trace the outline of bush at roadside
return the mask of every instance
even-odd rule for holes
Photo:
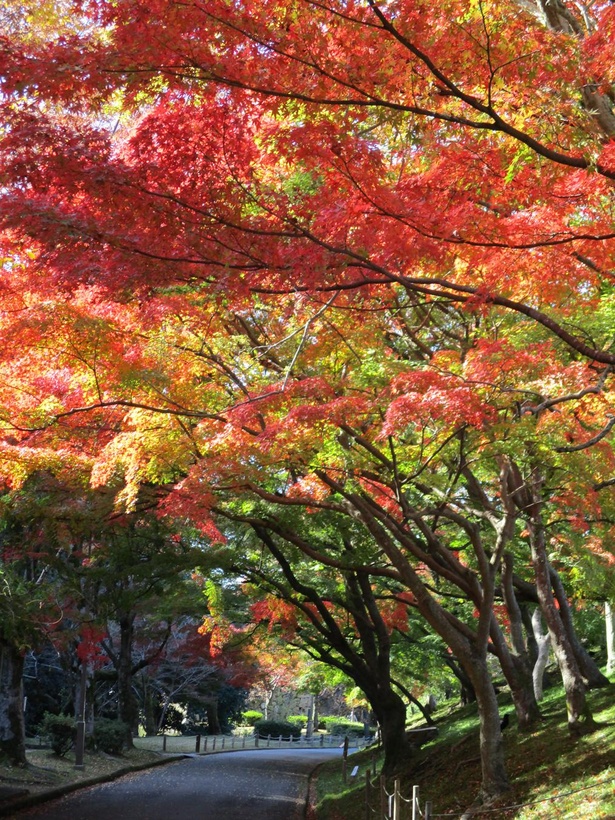
[[[59,757],[63,757],[70,751],[74,744],[76,736],[76,723],[73,717],[65,715],[57,715],[46,712],[39,727],[39,733],[44,739],[48,740],[54,753]]]
[[[263,719],[256,721],[254,730],[256,735],[261,738],[265,738],[269,737],[276,738],[281,737],[287,739],[293,738],[298,739],[301,735],[301,727],[286,721],[270,720]]]
[[[97,749],[108,754],[117,755],[121,754],[125,744],[127,736],[128,728],[126,724],[119,720],[101,718],[96,720],[93,732],[93,740]]]
[[[319,727],[325,728],[328,733],[335,735],[353,737],[361,737],[365,736],[365,727],[363,723],[347,720],[337,717],[325,717],[319,722]],[[374,730],[368,729],[368,734],[372,734]]]
[[[241,713],[242,717],[243,724],[249,726],[254,726],[257,721],[263,719],[263,713],[255,710],[248,710]]]

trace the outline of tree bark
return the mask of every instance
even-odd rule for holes
[[[126,744],[129,749],[133,747],[133,736],[138,733],[138,725],[139,713],[137,701],[133,689],[132,650],[134,635],[134,614],[121,615],[119,620],[120,630],[120,647],[117,670],[118,700],[118,717],[127,725]]]
[[[586,698],[586,688],[571,644],[556,605],[551,583],[551,575],[546,546],[546,538],[542,515],[542,500],[541,493],[543,478],[535,468],[527,486],[528,503],[526,507],[529,514],[528,525],[533,565],[539,602],[551,639],[551,643],[560,671],[565,689],[568,718],[568,726],[571,734],[578,735],[593,731],[595,725]]]
[[[367,694],[381,731],[381,738],[385,755],[383,766],[383,772],[390,775],[407,760],[410,750],[405,731],[406,711],[405,703],[399,695],[390,689],[384,692],[380,690],[379,696]]]
[[[507,553],[503,556],[502,567],[502,591],[503,599],[508,615],[510,623],[510,631],[511,645],[516,655],[520,657],[525,657],[527,653],[523,632],[521,611],[514,591],[513,580],[514,559],[511,553]]]
[[[510,688],[519,728],[526,731],[542,717],[536,698],[532,678],[532,670],[523,635],[522,614],[515,595],[513,583],[513,556],[508,552],[503,558],[502,575],[502,589],[503,597],[510,621],[510,651],[495,619],[491,632],[492,641],[502,669]]]
[[[611,605],[609,601],[605,601],[605,608],[606,641],[607,655],[607,663],[606,670],[608,675],[612,675],[615,670],[615,610]]]
[[[217,697],[208,701],[205,705],[207,715],[208,731],[209,735],[217,735],[221,733],[221,728],[218,711],[218,702]]]
[[[470,537],[480,565],[479,577],[451,558],[449,551],[425,522],[416,523],[429,545],[429,552],[425,551],[410,528],[403,528],[370,498],[347,490],[324,472],[318,471],[317,475],[344,498],[353,517],[357,514],[398,575],[398,579],[413,595],[416,609],[451,649],[469,678],[476,693],[481,724],[481,757],[482,779],[479,798],[488,801],[500,796],[509,789],[503,753],[498,706],[487,664],[487,654],[493,609],[495,567],[483,547],[479,528],[472,522],[447,507],[447,516],[458,523]],[[396,756],[406,757],[410,751],[400,720],[395,719],[395,708],[384,686],[374,691],[374,671],[378,667],[377,680],[390,682],[389,631],[383,623],[374,600],[369,572],[363,566],[345,574],[349,594],[347,608],[361,641],[361,654],[355,653],[316,590],[300,582],[269,532],[271,525],[250,520],[250,524],[278,562],[293,589],[316,609],[323,621],[323,626],[316,624],[312,609],[299,604],[306,616],[349,665],[344,669],[364,692],[377,716],[382,720],[383,701],[387,703],[386,711],[393,713],[382,733]],[[433,560],[436,570],[446,569],[460,589],[473,600],[479,611],[478,623],[469,625],[444,608],[426,585],[410,556],[421,562]],[[311,555],[301,541],[276,523],[276,534],[295,544]],[[333,658],[325,645],[319,645],[319,658],[342,668]],[[499,541],[509,534],[502,525],[497,528]],[[514,521],[514,516],[507,516],[507,521]]]
[[[519,604],[523,624],[526,638],[526,643],[529,660],[532,670],[538,657],[538,647],[535,636],[532,621],[532,616],[527,602]]]
[[[27,765],[25,749],[25,730],[23,706],[23,678],[24,656],[9,642],[0,637],[0,752],[10,760],[13,765],[23,766]]]
[[[538,651],[533,670],[533,683],[536,700],[539,701],[543,698],[544,684],[544,673],[550,653],[551,645],[550,635],[542,631],[542,613],[540,607],[537,607],[532,616],[532,623],[534,635]]]
[[[494,643],[494,651],[497,656],[504,675],[509,686],[518,724],[520,730],[526,731],[543,718],[535,694],[532,678],[532,671],[527,660],[510,652],[502,637],[500,642]]]
[[[505,765],[500,724],[500,718],[496,696],[487,663],[487,635],[481,639],[478,633],[471,638],[471,632],[464,634],[447,616],[445,611],[424,586],[413,568],[406,566],[402,568],[404,579],[415,596],[418,609],[426,620],[449,645],[471,683],[476,696],[480,722],[481,785],[479,795],[480,801],[489,802],[505,793],[510,787]],[[483,606],[488,606],[491,613],[491,599],[483,601]]]
[[[145,732],[147,736],[155,735],[157,730],[157,724],[155,716],[155,711],[154,696],[152,688],[144,677],[143,684],[143,700],[144,718]]]
[[[571,609],[560,576],[552,566],[550,572],[552,585],[559,608],[560,616],[570,642],[585,683],[590,689],[610,686],[610,681],[601,671],[580,641],[574,626]]]
[[[495,692],[485,659],[473,653],[467,659],[466,670],[472,682],[476,695],[480,718],[480,750],[482,777],[481,787],[479,796],[484,802],[488,802],[508,790],[509,783],[504,762],[502,735],[500,727],[500,716]]]

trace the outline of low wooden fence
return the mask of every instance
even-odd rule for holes
[[[294,738],[269,736],[265,738],[252,735],[237,736],[233,735],[163,735],[134,738],[134,743],[137,748],[178,754],[193,753],[203,754],[212,752],[262,748],[342,748],[346,740],[344,736],[325,734],[315,735],[311,738]],[[352,749],[361,749],[373,742],[369,739],[360,737],[348,738],[348,747]]]

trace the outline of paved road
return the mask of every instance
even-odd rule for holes
[[[112,782],[84,789],[33,809],[15,813],[14,818],[38,818],[46,820],[303,820],[309,774],[320,762],[342,754],[340,749],[266,750],[248,751],[193,757],[150,770],[131,774]]]

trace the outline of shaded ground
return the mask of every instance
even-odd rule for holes
[[[341,750],[263,750],[190,757],[152,770],[130,774],[112,782],[90,787],[29,810],[15,811],[11,816],[17,818],[44,818],[50,820],[165,820],[175,817],[205,818],[231,820],[298,820],[304,816],[310,772],[322,761],[341,756]]]
[[[56,757],[49,749],[32,749],[27,754],[30,765],[26,768],[22,769],[0,764],[0,817],[12,816],[15,803],[21,804],[23,800],[30,801],[60,793],[90,783],[112,778],[126,772],[167,762],[162,756],[151,751],[131,750],[120,756],[113,756],[102,753],[88,753],[86,757],[86,766],[82,769],[75,769],[73,754],[65,758]]]

